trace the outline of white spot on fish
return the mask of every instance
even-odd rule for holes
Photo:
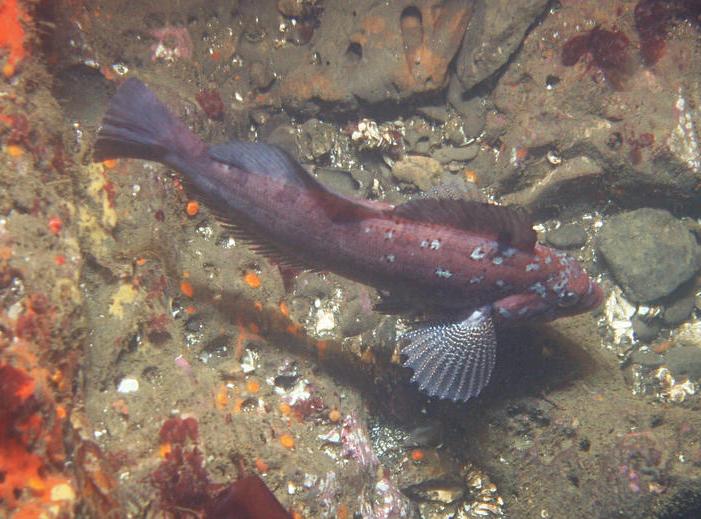
[[[386,240],[390,240],[393,239],[394,235],[393,231],[391,230],[389,230],[385,232],[384,237]]]
[[[503,262],[503,257],[499,256],[495,256],[492,261],[494,265],[501,265]]]
[[[546,289],[542,282],[537,282],[529,287],[529,289],[543,298],[546,296]]]
[[[537,271],[540,269],[540,265],[536,263],[530,263],[526,265],[525,271],[528,272],[533,271]]]
[[[481,246],[477,246],[472,252],[470,256],[471,258],[472,259],[478,261],[482,259],[486,256],[486,252],[483,250]]]
[[[430,249],[433,250],[437,250],[439,249],[441,245],[440,240],[432,240],[430,244]]]
[[[518,250],[512,247],[507,247],[506,249],[502,251],[502,255],[505,257],[509,258],[514,256],[516,253],[517,251]]]
[[[369,227],[365,227],[364,230],[365,233],[369,233],[371,232],[371,228]]]
[[[509,319],[507,318],[511,318],[511,312],[505,308],[503,307],[499,307],[498,310],[499,314],[503,317]]]
[[[439,267],[435,270],[435,274],[439,277],[447,279],[448,278],[452,277],[452,273],[450,271],[446,270],[441,267]]]
[[[481,283],[484,278],[484,276],[473,276],[469,281],[470,284],[477,284]]]
[[[520,316],[522,316],[525,314],[529,311],[529,307],[525,306],[526,307],[522,307],[518,312],[519,317]]]
[[[429,244],[428,240],[422,240],[420,244],[420,247],[423,248],[427,248]]]
[[[561,280],[556,284],[553,287],[553,291],[554,291],[560,296],[562,296],[562,293],[567,284],[567,280],[566,276],[563,276]]]
[[[500,288],[502,288],[506,286],[506,284],[504,280],[499,279],[495,281],[495,285]]]

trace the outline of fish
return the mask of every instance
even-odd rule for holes
[[[531,217],[526,209],[452,197],[421,197],[396,205],[387,202],[348,197],[328,189],[282,148],[269,144],[236,140],[211,146],[198,137],[138,78],[129,78],[119,86],[99,127],[93,150],[93,160],[132,158],[158,162],[180,173],[187,191],[198,198],[222,224],[250,244],[252,249],[281,266],[295,270],[328,271],[377,289],[380,297],[375,310],[408,318],[412,327],[398,338],[404,366],[414,371],[411,378],[428,397],[463,402],[478,396],[490,380],[497,353],[497,328],[536,320],[547,321],[590,311],[599,306],[604,293],[573,256],[538,243]]]

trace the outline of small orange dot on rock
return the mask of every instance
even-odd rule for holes
[[[269,466],[264,460],[260,458],[256,458],[255,463],[256,469],[261,473],[265,473],[269,470]]]
[[[180,284],[180,290],[183,294],[189,298],[192,298],[194,294],[194,290],[191,283],[187,280],[183,280]]]
[[[159,454],[161,458],[166,458],[167,455],[171,453],[172,449],[172,447],[170,443],[164,443],[160,445],[159,450]]]
[[[340,421],[341,417],[341,412],[337,409],[333,409],[329,412],[329,416],[328,414],[330,420],[335,423]]]
[[[464,172],[465,179],[469,182],[472,183],[477,183],[477,174],[475,170],[470,169],[466,169]]]
[[[249,393],[257,393],[260,389],[260,385],[258,381],[254,379],[251,379],[246,382],[246,388]]]
[[[295,440],[293,436],[289,434],[285,433],[286,434],[281,435],[279,439],[280,442],[282,446],[288,449],[290,449],[294,448],[295,444]]]
[[[24,150],[21,146],[15,145],[8,145],[6,148],[6,153],[12,157],[18,157],[24,154]]]
[[[260,278],[255,272],[249,271],[245,273],[244,278],[245,283],[252,288],[259,288],[261,284]]]
[[[15,72],[16,68],[14,64],[7,63],[3,66],[2,70],[3,74],[6,78],[9,78],[13,76]]]
[[[186,207],[186,213],[190,216],[192,217],[197,215],[199,211],[199,204],[196,200],[192,200],[187,202]]]
[[[292,410],[290,405],[284,402],[283,402],[279,404],[279,409],[281,413],[282,414],[286,416],[290,415]]]
[[[413,461],[418,462],[423,460],[425,455],[424,456],[424,452],[420,449],[415,449],[411,451],[411,457]]]
[[[50,230],[54,235],[58,235],[62,228],[63,224],[62,220],[58,217],[53,217],[49,219],[48,226]]]
[[[103,161],[103,163],[104,167],[108,169],[114,169],[117,165],[117,159],[107,159]]]

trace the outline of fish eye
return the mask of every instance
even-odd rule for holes
[[[572,292],[566,292],[559,298],[557,302],[558,306],[566,308],[572,306],[577,303],[579,299],[576,293]]]

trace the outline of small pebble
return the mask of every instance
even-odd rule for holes
[[[655,320],[649,322],[637,316],[631,319],[632,327],[635,334],[638,339],[644,342],[650,341],[656,338],[659,334],[661,327],[659,321]]]
[[[682,297],[673,302],[665,308],[662,317],[665,323],[671,326],[675,326],[687,320],[694,309],[695,305],[695,293]]]
[[[123,378],[120,382],[116,390],[120,393],[128,393],[137,392],[139,389],[139,384],[138,380],[131,378]]]
[[[571,223],[563,225],[558,228],[547,233],[545,238],[548,243],[554,247],[561,249],[568,249],[581,248],[587,242],[587,235],[585,230],[581,225]]]
[[[664,357],[656,353],[649,351],[635,351],[631,356],[631,361],[635,364],[650,368],[655,368],[659,367],[663,365],[665,361]]]
[[[665,355],[667,365],[674,376],[687,375],[691,381],[695,381],[701,379],[701,348],[694,346],[683,346],[670,349]]]

